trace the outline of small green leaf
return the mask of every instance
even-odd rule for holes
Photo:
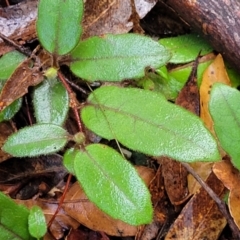
[[[61,82],[60,82],[56,79],[52,79],[50,80],[46,80],[35,88],[33,98],[34,107],[36,119],[38,123],[50,123],[54,124],[59,125],[61,126],[64,122],[66,118],[68,112],[69,106],[69,97],[67,92]]]
[[[22,98],[15,100],[11,105],[10,105],[4,109],[4,110],[0,112],[0,122],[4,121],[8,121],[9,120],[18,112],[21,107],[22,103]]]
[[[79,151],[74,160],[74,167],[77,179],[78,179],[89,199],[94,203],[102,210],[114,218],[119,219],[133,225],[137,225],[149,223],[152,219],[153,211],[149,192],[146,186],[133,167],[117,152],[108,146],[100,144],[91,144],[86,147],[84,151]]]
[[[74,166],[74,160],[79,151],[79,150],[72,148],[68,149],[64,154],[63,159],[63,163],[64,165],[68,171],[70,173],[74,175],[75,175]]]
[[[162,45],[166,47],[172,54],[172,58],[170,60],[171,63],[176,63],[174,64],[182,63],[186,63],[192,61],[194,61],[200,50],[202,55],[206,54],[212,51],[213,50],[212,48],[203,37],[200,36],[195,34],[187,34],[179,36],[175,37],[169,38],[164,38],[159,41]]]
[[[66,54],[72,50],[76,45],[79,41],[82,30],[80,23],[82,19],[83,13],[83,0],[56,0],[52,1],[46,0],[40,0],[38,7],[37,31],[39,40],[45,49],[51,53],[62,55]]]
[[[15,70],[19,64],[25,60],[26,58],[27,57],[17,51],[13,51],[6,54],[2,57],[0,59],[0,80],[5,80],[9,78]]]
[[[28,219],[29,211],[25,206],[16,204],[13,200],[6,196],[1,192],[0,193],[0,220],[1,218],[0,225],[0,239],[19,240],[28,240],[33,239],[30,235],[28,231]]]
[[[82,109],[81,114],[82,120],[88,128],[97,134],[107,139],[116,139],[121,143],[131,149],[147,154],[155,156],[165,155],[181,161],[218,161],[220,158],[216,142],[210,133],[205,127],[202,121],[196,116],[186,110],[167,101],[161,94],[134,88],[121,88],[113,86],[105,86],[94,91],[88,98],[87,105]]]
[[[222,147],[231,157],[234,166],[240,169],[240,149],[239,145],[240,139],[240,110],[239,106],[240,102],[240,92],[237,90],[226,85],[219,83],[215,83],[212,88],[210,100],[209,105],[209,109],[214,122],[214,129]]]
[[[59,151],[60,149],[64,147],[67,142],[68,138],[68,133],[62,128],[56,125],[50,124],[37,124],[32,126],[23,128],[14,134],[9,137],[3,146],[3,150],[8,153],[12,155],[17,157],[38,156],[43,154],[47,154]]]
[[[46,234],[47,230],[47,227],[45,217],[40,207],[36,206],[34,206],[30,209],[30,213],[28,217],[28,227],[30,234],[34,237],[38,239],[42,237]]]
[[[78,76],[87,80],[92,81],[100,80],[105,81],[120,81],[129,78],[138,78],[144,76],[144,71],[146,67],[151,67],[156,68],[166,64],[170,57],[169,53],[165,48],[155,41],[147,37],[134,34],[128,34],[114,35],[108,34],[101,37],[92,37],[84,41],[81,41],[75,49],[71,53],[73,61],[70,66],[71,70]]]

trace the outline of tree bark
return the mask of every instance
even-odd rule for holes
[[[210,42],[216,51],[220,52],[225,58],[227,60],[240,72],[240,1],[236,0],[163,0],[166,4],[172,8],[192,27],[203,34]]]

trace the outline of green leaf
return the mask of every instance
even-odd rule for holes
[[[3,146],[3,150],[8,153],[12,155],[17,157],[38,156],[43,154],[47,154],[59,151],[60,149],[64,147],[67,142],[68,138],[68,133],[62,128],[56,125],[50,124],[37,124],[32,126],[23,128],[14,134],[9,137]]]
[[[37,31],[39,40],[45,49],[51,53],[62,55],[66,54],[72,50],[76,46],[79,41],[82,30],[80,23],[82,19],[83,13],[83,0],[56,0],[52,1],[46,0],[40,0],[38,7]]]
[[[68,112],[69,106],[69,97],[67,92],[61,82],[60,82],[56,79],[51,79],[47,80],[46,80],[35,88],[33,98],[34,107],[36,119],[38,123],[50,123],[54,124],[59,125],[61,126],[64,122],[66,118]]]
[[[201,51],[201,55],[207,54],[213,50],[212,48],[204,38],[198,35],[194,34],[187,34],[179,36],[175,37],[169,38],[164,38],[159,41],[162,45],[166,47],[172,54],[172,57],[169,62],[177,64],[180,63],[184,63],[192,61],[194,61],[200,51]]]
[[[79,150],[72,148],[68,149],[64,154],[63,159],[63,163],[64,165],[68,171],[70,173],[74,175],[75,175],[74,166],[74,160],[79,151]]]
[[[116,139],[121,143],[131,149],[147,154],[155,156],[165,155],[181,161],[218,161],[220,157],[215,140],[199,118],[186,110],[167,101],[161,94],[134,88],[121,88],[113,86],[105,86],[96,90],[88,97],[87,104],[81,111],[81,116],[83,121],[88,128],[97,134],[107,139]]]
[[[26,58],[27,57],[17,51],[13,51],[6,54],[2,57],[0,59],[0,80],[5,80],[9,78],[21,62],[23,62]]]
[[[210,113],[213,119],[214,123],[214,129],[222,147],[230,156],[235,167],[240,168],[240,158],[239,160],[240,153],[240,149],[239,145],[240,139],[240,110],[239,106],[240,102],[240,92],[237,90],[226,85],[219,83],[215,83],[212,88],[209,106]]]
[[[74,167],[77,179],[81,184],[89,199],[94,203],[102,210],[114,218],[119,219],[133,225],[137,225],[149,223],[152,219],[153,211],[149,192],[146,186],[133,167],[117,152],[108,146],[100,144],[91,144],[86,147],[84,151],[79,151],[74,160]]]
[[[34,206],[30,209],[30,213],[28,217],[28,227],[30,234],[34,237],[38,239],[42,237],[46,234],[47,230],[47,227],[45,217],[40,207],[36,206]]]
[[[4,121],[8,121],[9,120],[18,112],[21,107],[22,103],[22,98],[19,98],[10,105],[4,109],[4,110],[0,112],[0,122]]]
[[[147,37],[134,34],[128,34],[114,35],[108,34],[101,37],[92,37],[84,41],[81,41],[75,49],[71,52],[72,60],[73,61],[70,66],[71,70],[78,76],[84,79],[91,81],[101,80],[104,81],[120,81],[129,78],[138,78],[144,76],[145,67],[151,67],[156,68],[166,64],[170,57],[169,53],[165,48],[155,41]]]
[[[33,239],[30,235],[28,231],[28,220],[29,210],[24,206],[16,204],[13,200],[6,196],[1,192],[0,193],[0,220],[1,218],[0,225],[0,239],[23,240],[28,240]]]

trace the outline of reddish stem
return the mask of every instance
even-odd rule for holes
[[[73,92],[71,88],[60,71],[58,71],[58,76],[61,81],[65,87],[69,95],[70,99],[70,105],[74,112],[79,129],[80,132],[83,132],[83,129],[79,115],[78,110],[77,100],[74,92]]]
[[[54,220],[56,216],[60,210],[63,203],[68,189],[72,176],[73,175],[69,174],[66,184],[65,188],[64,189],[63,194],[60,199],[57,210],[56,210],[54,214],[48,223],[48,229],[49,229]]]

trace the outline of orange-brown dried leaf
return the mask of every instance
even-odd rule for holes
[[[1,122],[0,125],[0,134],[1,132],[0,137],[0,163],[12,157],[8,154],[2,151],[2,147],[4,143],[11,134],[14,133],[14,130],[12,126],[9,122]]]
[[[168,196],[172,204],[176,206],[181,204],[187,200],[188,198],[188,186],[187,177],[188,173],[181,163],[171,159],[172,158],[164,157],[160,157],[162,158],[158,158],[158,162],[161,166],[162,174],[164,181],[164,186]]]
[[[202,187],[191,199],[183,209],[181,213],[172,225],[169,230],[164,240],[181,239],[189,239],[193,240],[206,239],[217,240],[222,231],[226,224],[226,220],[223,216],[215,202]],[[218,180],[216,176],[212,173],[208,178],[206,182],[220,198],[225,194],[225,188],[223,184]]]
[[[116,236],[134,236],[137,232],[137,227],[128,224],[116,219],[111,218],[111,217],[100,210],[96,205],[89,201],[83,190],[79,184],[75,183],[69,190],[65,198],[65,202],[63,206],[64,209],[67,214],[72,217],[80,223],[95,231],[100,231],[104,232],[109,235]],[[143,179],[146,183],[148,185],[153,177],[154,176],[151,169],[144,167],[140,167],[140,171],[139,174]],[[141,176],[141,171],[142,173],[143,176]]]
[[[214,61],[210,64],[208,68],[204,71],[203,76],[202,82],[200,88],[200,116],[209,130],[214,134],[213,125],[212,119],[209,112],[208,105],[209,102],[211,89],[213,84],[217,82],[220,82],[225,84],[231,86],[231,83],[225,68],[224,62],[222,57],[221,54],[218,54]]]
[[[212,167],[213,163],[211,162],[195,162],[190,164],[194,171],[200,176],[203,181],[205,181],[211,173],[212,171]],[[200,188],[201,187],[197,180],[190,174],[188,176],[188,186],[189,194],[192,195],[196,193]]]
[[[65,203],[63,207],[66,213],[80,223],[89,228],[95,231],[101,231],[105,232],[109,235],[118,236],[131,236],[135,235],[137,231],[137,227],[129,225],[119,220],[114,219],[109,216],[103,212],[92,203],[88,199],[80,185],[76,182],[69,190],[65,198]]]
[[[228,199],[228,204],[230,212],[234,220],[234,221],[240,230],[240,207],[239,209],[240,203],[240,174],[238,170],[231,164],[229,157],[225,157],[221,162],[216,163],[213,167],[213,171],[218,178],[230,191]]]
[[[32,86],[36,86],[38,84],[43,81],[44,78],[42,73],[40,72],[38,67],[31,67],[32,63],[33,65],[32,59],[28,59],[21,63],[12,75],[6,82],[2,89],[1,93],[0,94],[0,111],[1,111],[8,106],[17,99],[21,97],[28,92],[28,87]]]

